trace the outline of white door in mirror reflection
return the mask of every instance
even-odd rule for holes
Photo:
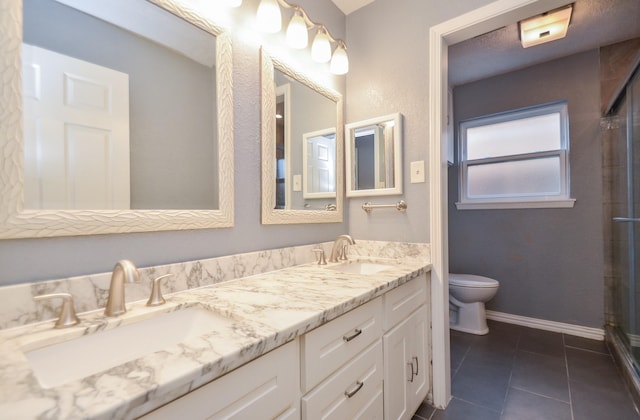
[[[358,190],[381,189],[392,187],[394,186],[393,173],[393,140],[392,128],[382,124],[356,129],[354,133],[354,158],[355,162],[354,173],[354,189]]]
[[[25,186],[25,209],[130,209],[129,131],[129,75],[38,47],[23,44],[24,140]]]
[[[336,195],[336,139],[335,128],[334,128],[303,134],[303,166],[304,170],[303,191],[303,195],[305,199],[321,198],[334,198]]]

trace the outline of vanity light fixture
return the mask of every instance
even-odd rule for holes
[[[257,12],[257,25],[263,32],[270,33],[275,33],[280,31],[282,26],[282,18],[279,6],[277,0],[261,0]]]
[[[318,30],[312,44],[311,51],[311,55],[313,60],[319,63],[325,63],[330,61],[332,54],[332,50],[330,42],[327,33],[325,26],[321,26]]]
[[[555,40],[565,38],[572,15],[573,4],[570,5],[557,9],[523,20],[519,22],[520,34],[520,38],[523,48],[526,48]]]
[[[346,47],[344,43],[340,40],[333,54],[330,65],[330,71],[334,74],[338,75],[342,75],[348,73],[349,69],[349,65],[348,58],[346,51]]]
[[[287,44],[291,47],[297,49],[303,49],[307,47],[308,43],[308,32],[306,24],[300,8],[296,6],[295,11],[287,28],[286,37]]]
[[[282,29],[282,18],[280,7],[287,9],[293,9],[293,14],[288,25],[286,33],[286,42],[291,48],[302,49],[307,47],[309,40],[309,30],[317,29],[311,48],[311,58],[318,63],[326,63],[330,61],[330,70],[333,74],[340,75],[346,74],[349,69],[348,58],[344,41],[334,38],[325,26],[311,20],[301,6],[290,4],[284,0],[261,0],[257,12],[257,25],[263,32],[276,33]],[[333,44],[337,45],[332,52]]]
[[[230,7],[236,8],[242,5],[242,0],[225,0],[226,4]]]

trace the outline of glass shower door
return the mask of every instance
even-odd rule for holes
[[[616,317],[620,328],[634,362],[636,370],[640,371],[640,309],[637,305],[640,301],[640,107],[640,72],[628,84],[626,94],[617,109],[616,116],[618,123],[614,137],[615,145],[612,157],[618,166],[617,174],[612,181],[613,217],[614,274],[618,277],[616,299]]]

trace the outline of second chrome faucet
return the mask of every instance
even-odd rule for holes
[[[346,249],[347,245],[342,246],[342,242],[345,241],[350,245],[355,245],[355,240],[349,235],[339,235],[336,239],[333,244],[332,250],[330,255],[329,262],[338,262],[340,258],[342,260],[346,260]]]

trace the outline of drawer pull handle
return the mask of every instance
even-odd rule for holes
[[[409,365],[411,369],[411,377],[408,381],[412,383],[413,383],[415,375],[416,376],[418,376],[419,372],[419,366],[418,357],[414,356],[413,355],[412,360],[412,361],[407,363],[408,367]],[[415,371],[414,368],[414,361],[415,363]]]
[[[364,383],[360,381],[357,381],[354,389],[350,391],[345,391],[345,395],[349,398],[351,398],[363,387]]]
[[[362,330],[357,328],[356,328],[352,334],[350,335],[345,335],[343,336],[343,340],[346,342],[348,342],[352,340],[358,336],[362,333]]]
[[[407,362],[407,365],[410,367],[411,371],[411,376],[409,380],[408,378],[408,382],[412,383],[415,375],[413,362]]]

